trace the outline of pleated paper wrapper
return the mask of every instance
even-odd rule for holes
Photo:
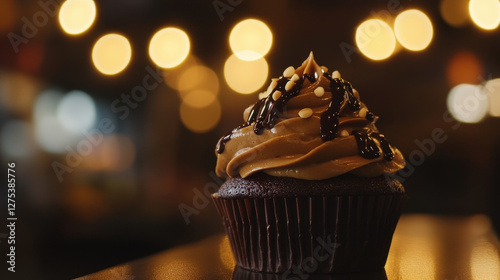
[[[296,270],[311,274],[382,271],[386,261],[392,239],[406,196],[402,194],[389,194],[387,195],[297,197],[281,198],[253,198],[237,199],[213,198],[214,202],[223,222],[237,265],[242,268],[253,271],[286,273]]]
[[[388,280],[385,270],[374,272],[345,273],[339,274],[314,274],[314,276],[309,275],[302,273],[303,272],[294,274],[292,271],[283,273],[276,273],[256,272],[236,267],[233,273],[232,280],[296,280],[300,279],[321,280]]]

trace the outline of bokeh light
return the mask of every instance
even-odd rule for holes
[[[234,26],[230,34],[229,39],[230,46],[234,54],[240,59],[250,61],[256,60],[266,55],[269,51],[273,42],[273,35],[269,27],[262,21],[254,19],[247,19],[240,22]]]
[[[93,125],[96,119],[96,107],[93,99],[89,95],[82,91],[74,90],[65,95],[58,105],[57,112],[58,117],[66,129],[79,133],[89,130]]]
[[[35,139],[39,146],[47,152],[56,153],[60,153],[65,152],[65,148],[76,140],[77,136],[73,131],[69,130],[65,127],[57,116],[57,109],[63,96],[60,92],[53,90],[47,90],[39,94],[39,95],[35,101],[34,110]]]
[[[56,116],[57,109],[60,101],[63,97],[63,94],[59,90],[51,89],[47,89],[39,94],[35,100],[33,117],[35,121],[44,117],[51,115]]]
[[[67,33],[73,35],[80,34],[86,31],[91,26],[95,19],[96,15],[96,6],[93,0],[66,0],[61,6],[59,10],[59,23],[62,29]]]
[[[259,90],[263,86],[267,79],[269,70],[267,62],[264,57],[253,61],[245,61],[240,59],[233,53],[226,61],[224,67],[224,76],[227,83],[234,91],[244,94],[249,94]]]
[[[125,170],[131,166],[135,160],[136,150],[132,140],[127,135],[117,134],[110,135],[103,135],[100,145],[94,145],[92,152],[87,156],[83,162],[85,168],[92,170],[109,171],[120,171]]]
[[[31,133],[31,128],[29,124],[23,121],[13,120],[15,121],[10,121],[5,124],[0,131],[0,139],[1,149],[3,154],[13,158],[25,158],[31,155],[33,151],[33,144],[31,140],[33,137]]]
[[[200,108],[205,107],[209,105],[216,100],[216,93],[208,90],[198,89],[197,89],[185,92],[181,95],[183,101],[188,105],[196,108]]]
[[[177,66],[183,62],[189,54],[190,48],[190,41],[188,35],[183,30],[172,27],[167,27],[156,32],[151,38],[149,46],[149,55],[153,62],[160,67],[165,68],[172,68]]]
[[[396,37],[403,47],[412,51],[419,51],[425,49],[430,43],[433,37],[433,29],[432,22],[426,14],[419,10],[415,9],[407,10],[401,13],[396,17],[394,25],[394,32]]]
[[[479,27],[486,30],[492,30],[498,27],[500,23],[500,2],[497,0],[470,0],[469,5],[469,10],[470,16],[473,22]]]
[[[452,56],[446,70],[447,75],[447,79],[449,86],[454,86],[461,83],[466,83],[475,84],[479,82],[479,77],[483,76],[483,68],[480,61],[474,53],[467,51],[460,51]]]
[[[215,100],[219,90],[219,81],[215,72],[211,69],[202,65],[195,65],[185,70],[179,78],[177,88],[182,99],[185,102],[190,106],[199,108],[202,107],[207,106]]]
[[[192,54],[189,54],[185,60],[178,66],[168,70],[170,71],[163,71],[164,74],[163,77],[164,78],[166,83],[169,87],[173,89],[178,90],[178,85],[180,78],[184,73],[186,70],[194,66],[200,65],[200,63],[199,59]]]
[[[10,111],[20,115],[29,116],[36,96],[39,85],[37,81],[30,76],[13,72],[2,72],[0,75],[0,106]]]
[[[452,116],[457,120],[464,123],[476,123],[481,121],[487,114],[489,107],[489,103],[487,93],[483,90],[482,86],[469,84],[460,84],[451,89],[447,98],[447,107]]]
[[[52,116],[48,116],[36,121],[35,130],[35,138],[40,147],[44,150],[48,152],[55,153],[62,153],[67,152],[64,148],[68,146],[75,141],[75,136],[69,132],[63,127],[58,118]]]
[[[443,19],[450,25],[454,27],[459,27],[464,26],[470,22],[470,18],[468,8],[468,4],[470,0],[442,0],[440,4],[440,13]]]
[[[105,35],[98,39],[93,48],[92,53],[92,60],[97,70],[106,75],[113,75],[122,71],[130,62],[132,54],[131,46],[128,39],[122,35],[112,33]]]
[[[215,100],[208,105],[201,108],[192,107],[187,102],[182,102],[180,106],[180,118],[184,126],[193,132],[198,133],[204,133],[209,131],[213,129],[218,123],[220,119],[221,115],[221,107],[219,101]]]
[[[485,90],[489,97],[489,114],[492,116],[496,117],[500,117],[500,79],[494,79],[486,82],[485,87],[484,85]]]
[[[387,58],[394,52],[396,45],[396,41],[393,30],[388,24],[381,20],[377,19],[368,19],[359,25],[356,30],[355,38],[356,44],[361,52],[367,57],[373,60],[382,60]]]
[[[208,67],[201,65],[195,65],[185,70],[180,76],[176,87],[180,92],[196,89],[203,89],[208,90],[212,92],[218,92],[219,88],[219,82],[218,78],[216,74],[213,70]]]

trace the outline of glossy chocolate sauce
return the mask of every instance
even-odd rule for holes
[[[372,133],[371,136],[372,137],[376,138],[380,143],[384,155],[384,159],[388,161],[389,161],[393,160],[394,156],[394,153],[390,144],[387,140],[386,140],[384,135],[379,133]]]
[[[233,133],[242,128],[253,124],[253,132],[259,135],[266,129],[270,129],[274,126],[279,115],[283,110],[287,102],[293,97],[298,95],[305,79],[312,83],[316,81],[318,77],[307,73],[301,77],[289,91],[285,91],[285,86],[290,79],[282,77],[277,81],[277,85],[266,98],[262,99],[255,103],[250,112],[247,121],[220,139],[215,150],[220,154],[225,150],[225,144],[230,140]],[[320,133],[323,141],[334,140],[338,132],[340,112],[345,102],[349,109],[354,112],[360,110],[360,103],[353,92],[352,85],[348,82],[341,78],[332,78],[328,72],[323,74],[330,82],[331,101],[326,111],[322,113],[320,120]],[[382,151],[385,160],[390,161],[394,158],[394,153],[391,146],[382,134],[374,132],[370,133],[364,130],[358,130],[351,132],[356,140],[360,156],[367,159],[374,159],[380,157]],[[371,122],[375,121],[375,115],[368,111],[366,114],[366,119]],[[272,97],[274,92],[279,90],[282,94],[276,101]],[[380,144],[382,150],[381,152],[374,139],[377,139]]]
[[[267,97],[264,102],[261,108],[257,119],[254,124],[254,132],[259,135],[263,132],[264,128],[271,129],[275,124],[279,114],[283,112],[284,107],[289,100],[293,97],[297,96],[301,90],[304,77],[303,77],[296,81],[294,86],[288,91],[285,90],[285,87],[289,79],[281,77],[278,81],[276,86]],[[282,94],[276,101],[272,99],[273,92],[280,91]]]
[[[235,129],[220,139],[217,145],[216,150],[219,154],[223,152],[225,148],[225,145],[231,138],[232,133],[242,128],[251,125],[253,122],[253,132],[259,135],[266,129],[270,129],[274,127],[279,113],[282,113],[285,105],[291,98],[297,96],[302,88],[302,84],[305,78],[306,78],[313,83],[316,79],[309,74],[303,75],[303,77],[296,81],[294,86],[286,92],[285,87],[289,79],[282,76],[277,82],[276,86],[267,97],[262,99],[255,103],[250,112],[246,123]],[[283,94],[275,101],[272,97],[273,93],[279,90]]]
[[[351,111],[356,111],[360,109],[360,103],[354,95],[352,89],[352,87],[350,83],[340,78],[332,78],[329,73],[324,73],[325,77],[330,80],[330,88],[332,96],[328,109],[321,115],[320,125],[320,129],[321,137],[323,141],[333,140],[336,136],[338,131],[339,120],[339,116],[341,108],[345,101],[347,96],[347,102],[348,106]]]
[[[373,139],[373,138],[368,135],[366,131],[353,131],[353,137],[354,135],[358,146],[358,147],[360,154],[363,158],[370,159],[372,159],[380,157],[380,150]]]

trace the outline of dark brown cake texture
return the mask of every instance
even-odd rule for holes
[[[227,179],[218,192],[218,197],[223,198],[267,198],[309,196],[348,195],[369,195],[392,194],[404,194],[404,189],[402,185],[398,180],[384,176],[372,177],[361,177],[349,174],[344,175],[324,180],[307,180],[284,177],[275,177],[265,174],[257,174],[247,178],[236,177]]]

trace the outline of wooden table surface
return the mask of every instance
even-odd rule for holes
[[[223,235],[214,236],[195,243],[175,248],[144,258],[106,269],[77,279],[82,280],[127,280],[150,279],[200,280],[250,279],[254,280],[263,279],[287,279],[291,280],[308,279],[363,279],[370,280],[385,279],[424,280],[428,279],[445,280],[500,280],[500,267],[499,242],[491,226],[490,220],[485,215],[480,215],[460,217],[421,215],[403,215],[396,230],[387,262],[383,272],[361,275],[352,274],[346,275],[284,275],[252,273],[236,268],[231,252],[227,238]]]

